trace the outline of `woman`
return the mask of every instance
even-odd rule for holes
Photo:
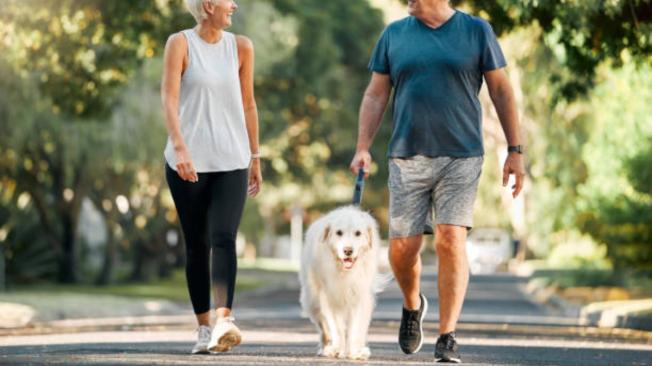
[[[259,159],[258,132],[258,119],[253,90],[253,45],[248,38],[224,31],[231,23],[231,17],[238,7],[232,0],[186,0],[187,8],[197,21],[197,26],[171,35],[166,44],[161,92],[165,118],[169,137],[165,150],[166,176],[179,217],[185,239],[187,260],[186,273],[190,298],[198,324],[198,340],[191,353],[226,352],[241,342],[241,335],[231,314],[237,265],[235,249],[235,240],[247,193],[253,197],[259,192],[262,182]],[[216,310],[215,328],[210,328],[210,296],[212,288]]]

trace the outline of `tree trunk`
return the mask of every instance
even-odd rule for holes
[[[133,264],[132,270],[129,279],[130,282],[141,282],[145,279],[144,272],[147,253],[145,253],[145,249],[142,244],[140,239],[132,241],[134,255]]]
[[[76,220],[72,217],[70,212],[62,213],[61,219],[62,229],[62,252],[59,261],[59,282],[64,283],[78,283],[77,270],[76,245]]]
[[[102,268],[96,280],[96,285],[107,285],[113,282],[113,272],[116,259],[116,255],[117,251],[116,244],[114,239],[113,230],[113,223],[105,214],[105,218],[107,233],[107,239],[105,247],[105,256]]]

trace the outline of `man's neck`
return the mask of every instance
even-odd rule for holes
[[[418,16],[419,20],[420,20],[427,25],[432,28],[437,28],[445,23],[455,14],[455,10],[450,6],[449,2],[444,0],[445,1],[435,2],[432,6],[425,9],[422,15]]]

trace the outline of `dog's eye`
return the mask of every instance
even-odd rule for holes
[[[344,233],[340,230],[337,230],[336,233],[337,236],[342,236],[343,234]]]
[[[361,235],[361,232],[359,231],[355,231],[355,236],[357,237]]]

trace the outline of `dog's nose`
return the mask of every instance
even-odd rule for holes
[[[353,252],[353,249],[350,247],[345,247],[343,250],[344,254],[347,256],[351,256]]]

